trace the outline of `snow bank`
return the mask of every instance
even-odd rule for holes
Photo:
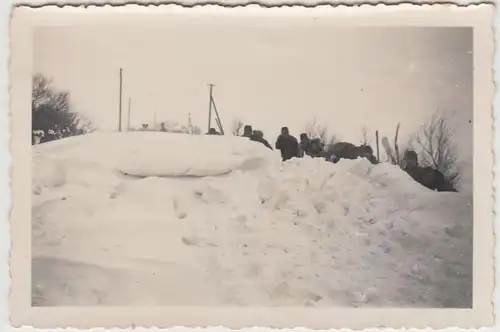
[[[365,160],[343,160],[336,164],[306,157],[281,163],[278,155],[258,143],[236,137],[141,133],[92,135],[34,146],[33,231],[33,284],[35,305],[201,305],[422,306],[471,306],[472,287],[472,206],[460,193],[433,193],[419,185],[397,167],[387,164],[373,165]]]
[[[115,185],[120,175],[135,177],[158,177],[193,176],[198,177],[223,175],[238,169],[256,169],[270,162],[277,162],[277,155],[246,139],[239,137],[228,137],[176,134],[156,132],[131,132],[122,134],[110,133],[100,133],[74,137],[39,145],[33,148],[35,179],[35,189],[40,190],[44,187],[58,187],[70,181],[84,186],[97,185]]]

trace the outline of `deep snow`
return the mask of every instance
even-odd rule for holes
[[[346,160],[333,164],[310,158],[296,159],[281,163],[278,154],[257,143],[239,137],[134,132],[91,134],[33,146],[32,231],[32,296],[34,305],[300,305],[315,306],[470,307],[472,302],[472,200],[462,193],[436,193],[423,188],[398,168],[388,164],[372,165],[364,159]]]

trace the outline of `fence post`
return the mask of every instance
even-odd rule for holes
[[[119,107],[118,126],[118,131],[121,132],[122,130],[122,76],[123,70],[124,69],[120,68],[119,75]]]

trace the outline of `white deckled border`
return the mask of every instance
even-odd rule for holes
[[[210,0],[174,0],[170,1],[166,0],[94,0],[87,1],[77,0],[67,0],[63,1],[53,0],[12,0],[13,5],[27,5],[37,7],[49,5],[74,5],[89,4],[102,6],[107,4],[112,5],[126,5],[130,4],[143,5],[168,5],[172,4],[185,6],[189,6],[205,4],[209,4],[220,5],[226,7],[239,6],[253,4],[267,7],[271,7],[285,5],[290,5],[312,7],[320,5],[348,6],[371,5],[376,5],[380,4],[389,5],[398,5],[402,3],[406,3],[414,5],[422,5],[426,4],[435,5],[439,4],[465,6],[483,4],[487,3],[492,4],[496,2],[493,0],[439,0],[435,1],[429,0],[407,0],[403,1],[395,0],[386,0],[382,1],[376,0],[332,0],[328,1],[324,0],[309,1],[291,0],[226,0],[222,1]]]
[[[492,21],[494,9],[490,4],[464,7],[445,5],[428,5],[418,6],[406,4],[395,6],[384,5],[352,7],[344,6],[334,7],[325,5],[313,8],[294,6],[265,9],[257,5],[229,8],[213,5],[184,8],[176,5],[148,6],[129,5],[120,7],[104,6],[76,7],[66,6],[62,8],[49,6],[37,9],[21,8],[14,10],[11,23],[10,93],[12,176],[12,206],[10,223],[12,240],[11,259],[12,286],[9,308],[12,326],[33,326],[38,328],[59,327],[91,328],[99,326],[108,328],[137,326],[150,327],[169,327],[180,326],[197,327],[220,326],[231,328],[262,326],[277,328],[306,327],[310,329],[388,327],[443,328],[456,326],[466,328],[493,325],[493,186],[493,162],[492,143],[493,133],[492,102],[494,88],[492,71],[493,41]],[[192,15],[291,16],[300,15],[331,16],[337,25],[362,26],[474,26],[474,32],[474,201],[474,296],[472,309],[344,309],[265,307],[233,308],[215,307],[60,307],[30,308],[30,277],[31,157],[30,118],[32,50],[31,27],[41,25],[108,24],[112,21],[138,22],[151,13],[156,15],[167,14]],[[148,16],[148,24],[153,18]]]

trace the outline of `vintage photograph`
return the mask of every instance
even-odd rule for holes
[[[492,183],[477,178],[477,155],[489,147],[476,142],[490,110],[483,108],[479,117],[475,102],[486,99],[476,88],[486,80],[474,78],[483,68],[475,66],[477,43],[477,31],[470,25],[340,25],[327,15],[216,15],[173,11],[153,18],[79,23],[41,24],[31,27],[31,112],[30,181],[30,307],[163,307],[351,309],[478,309],[473,286],[477,277],[475,228],[478,223],[476,209],[487,206],[477,201],[478,184]],[[492,172],[485,158],[483,173]]]
[[[470,308],[472,304],[472,182],[472,75],[473,41],[471,28],[373,27],[328,29],[310,20],[299,20],[284,30],[277,24],[243,20],[237,24],[226,22],[176,24],[175,30],[150,27],[38,27],[34,32],[34,68],[32,90],[33,181],[32,214],[32,302],[34,306],[61,305],[137,305],[382,306]]]

